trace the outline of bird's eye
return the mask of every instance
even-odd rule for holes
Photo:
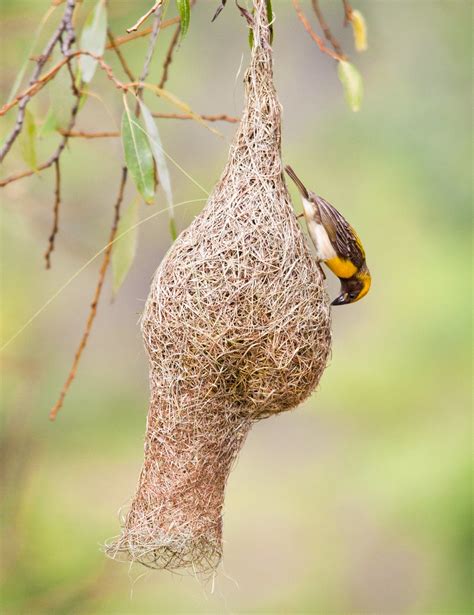
[[[353,300],[357,297],[358,293],[357,291],[352,291],[349,293],[349,297],[352,301]]]

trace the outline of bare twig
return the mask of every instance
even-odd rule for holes
[[[178,42],[180,33],[180,26],[179,24],[177,28],[176,28],[170,43],[163,65],[163,70],[161,79],[158,85],[159,88],[163,88],[168,78],[169,68],[173,58],[173,54],[176,46]]]
[[[154,13],[156,12],[158,8],[162,6],[162,0],[157,0],[153,6],[131,27],[127,29],[127,33],[131,33],[137,31],[140,26]]]
[[[107,33],[110,43],[111,47],[115,52],[120,63],[124,71],[130,80],[131,81],[135,81],[135,78],[124,57],[120,49],[116,44],[115,39],[110,29],[108,29]]]
[[[44,256],[46,263],[46,269],[50,269],[51,263],[51,255],[55,247],[55,240],[59,227],[59,212],[61,200],[61,178],[59,157],[54,161],[55,169],[55,199],[53,209],[53,224],[51,233],[48,242],[48,246]]]
[[[342,57],[344,55],[341,47],[339,43],[332,33],[326,21],[325,20],[319,5],[319,0],[312,0],[312,5],[320,26],[324,33],[325,37],[332,46],[337,54],[338,54]]]
[[[136,39],[148,36],[152,31],[152,27],[148,27],[138,32],[133,32],[130,34],[115,38],[115,45],[118,47],[131,41]],[[165,29],[175,24],[180,23],[180,17],[176,15],[176,17],[163,21],[161,25],[161,30]],[[112,45],[109,43],[105,49],[112,49]]]
[[[67,127],[63,134],[63,138],[54,153],[45,162],[38,166],[33,170],[30,169],[16,173],[0,181],[0,188],[4,187],[9,184],[42,171],[50,167],[57,162],[66,146],[72,130],[74,126],[79,108],[80,98],[80,94],[75,89],[76,102],[71,111],[70,119]],[[73,90],[76,88],[73,84]]]
[[[60,134],[69,138],[79,138],[90,139],[107,138],[120,137],[120,131],[111,131],[93,132],[89,132],[77,130],[65,131],[67,130],[60,130]]]
[[[226,115],[227,114],[215,115],[201,115],[200,113],[199,117],[204,120],[209,122],[213,122],[222,121],[230,123],[238,123],[240,120],[240,118]],[[194,119],[194,116],[190,114],[161,113],[153,112],[152,115],[157,118],[170,119],[186,120],[190,120]]]
[[[80,360],[87,343],[97,312],[98,304],[105,279],[105,276],[109,265],[113,242],[117,231],[118,224],[120,217],[120,209],[123,199],[127,176],[127,169],[123,167],[118,196],[115,205],[113,221],[109,236],[109,242],[105,251],[102,262],[97,283],[86,324],[81,340],[77,349],[75,355],[71,369],[60,393],[58,400],[50,411],[49,418],[54,421],[62,406],[66,395],[75,377]]]
[[[345,58],[339,54],[333,51],[325,46],[323,41],[313,30],[311,26],[306,17],[302,11],[300,6],[298,0],[292,0],[294,7],[298,17],[306,30],[311,37],[316,43],[321,51],[337,61],[344,60]]]
[[[36,65],[29,82],[30,88],[24,93],[20,97],[16,97],[14,106],[18,104],[18,111],[15,125],[0,150],[0,163],[4,159],[22,130],[25,117],[25,110],[31,98],[31,95],[28,90],[36,83],[46,62],[48,61],[55,46],[61,38],[62,34],[66,31],[66,36],[62,43],[64,53],[68,54],[71,46],[74,40],[74,33],[71,23],[72,16],[76,0],[67,0],[65,11],[60,24],[50,39],[43,52],[36,61]]]
[[[352,12],[353,10],[348,0],[342,0],[344,8],[344,13],[345,17],[344,21],[344,25],[347,26],[351,20]]]
[[[115,85],[119,89],[125,91],[132,85],[125,84],[115,77],[111,68],[103,59],[102,57],[87,51],[79,50],[71,53],[68,57],[64,58],[59,62],[40,78],[38,79],[23,92],[17,96],[11,101],[3,105],[0,109],[0,116],[4,115],[11,109],[17,105],[26,96],[31,97],[40,91],[59,71],[63,66],[67,64],[74,58],[81,55],[89,56],[97,60],[99,67],[105,72],[107,76]]]
[[[0,188],[4,187],[9,184],[33,175],[46,169],[53,165],[56,159],[57,152],[44,163],[38,166],[34,171],[29,169],[14,174],[0,181]],[[110,138],[119,137],[120,133],[116,131],[91,132],[70,130],[61,130],[60,132],[64,137],[71,138],[97,139],[102,138]],[[209,122],[216,122],[221,121],[229,123],[238,123],[240,118],[223,114],[218,115],[198,115],[203,120]],[[152,115],[157,118],[165,119],[184,120],[194,120],[196,117],[190,114],[166,113],[153,112]]]

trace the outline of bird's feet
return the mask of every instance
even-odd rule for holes
[[[323,270],[321,265],[319,262],[318,265],[320,271],[323,278],[324,279],[326,279],[326,276],[324,270]]]

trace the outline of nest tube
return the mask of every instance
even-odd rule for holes
[[[254,421],[297,407],[315,389],[325,368],[331,347],[329,302],[319,268],[296,221],[282,173],[281,150],[281,110],[273,84],[272,51],[270,47],[266,0],[254,0],[253,45],[250,64],[245,75],[245,107],[238,131],[231,146],[228,162],[204,209],[174,243],[155,273],[140,325],[150,364],[150,403],[146,428],[144,462],[135,496],[123,524],[122,534],[105,545],[109,557],[137,561],[149,567],[173,570],[185,568],[200,574],[215,571],[222,556],[222,513],[227,477]]]

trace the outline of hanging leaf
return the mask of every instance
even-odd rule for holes
[[[170,176],[167,163],[157,125],[151,113],[144,103],[140,101],[140,108],[145,125],[146,130],[149,141],[157,167],[161,184],[163,188],[169,209],[170,225],[170,229],[173,240],[176,239],[176,231],[174,219],[173,198]]]
[[[338,66],[338,75],[343,87],[347,102],[352,111],[356,112],[360,109],[363,93],[363,84],[361,75],[354,65],[346,61],[339,61]]]
[[[190,18],[190,0],[176,0],[177,7],[180,17],[180,28],[181,40],[185,37],[189,28]]]
[[[221,0],[221,1],[211,21],[212,22],[214,22],[225,7],[226,3],[227,0]]]
[[[147,204],[151,204],[153,202],[155,190],[155,170],[153,156],[148,139],[143,129],[136,118],[131,116],[125,96],[124,97],[125,110],[122,119],[122,139],[126,163],[128,169],[132,177],[139,192]]]
[[[136,197],[128,207],[121,218],[117,228],[116,241],[113,245],[111,258],[112,264],[113,283],[112,284],[114,297],[116,295],[123,283],[133,263],[136,252],[138,233],[137,218],[138,220],[138,200]]]
[[[80,40],[80,49],[94,54],[100,56],[104,53],[106,40],[107,26],[107,13],[105,0],[99,0],[94,8],[89,14],[84,25]],[[79,61],[83,82],[88,83],[92,80],[97,66],[97,60],[89,56],[80,56]]]
[[[368,46],[367,41],[367,31],[366,22],[361,12],[357,10],[353,10],[351,13],[351,23],[353,31],[354,41],[356,50],[360,52],[367,50]]]
[[[36,170],[37,166],[36,143],[37,132],[35,120],[33,115],[29,108],[26,108],[24,122],[22,131],[21,131],[19,140],[21,153],[24,160],[32,170]]]

